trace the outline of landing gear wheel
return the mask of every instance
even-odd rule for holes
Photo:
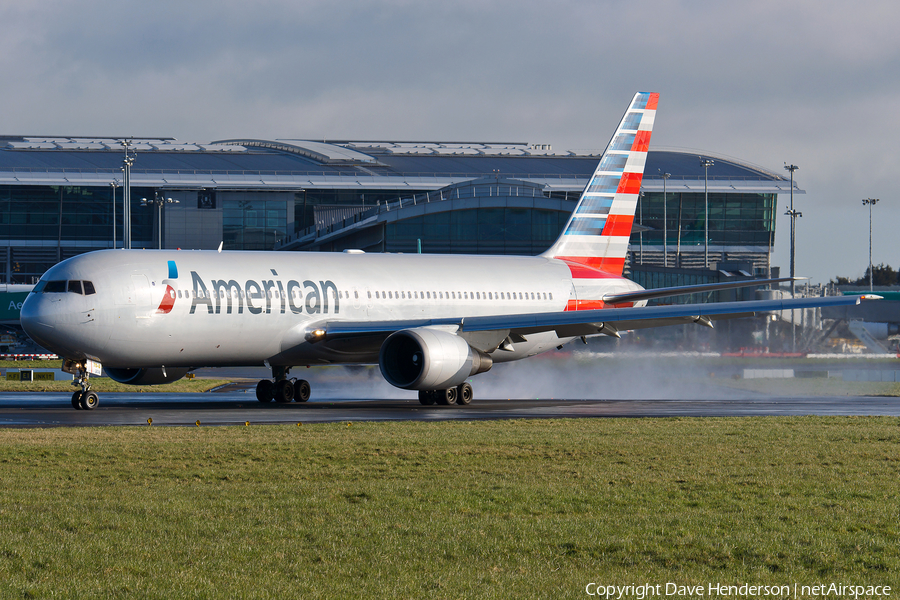
[[[473,390],[471,385],[467,382],[457,386],[457,394],[456,403],[459,405],[468,405],[472,401],[473,395]]]
[[[455,403],[457,398],[457,387],[452,387],[444,390],[440,390],[436,391],[437,399],[438,404],[445,405],[451,405]]]
[[[274,399],[279,403],[288,403],[294,400],[294,385],[292,381],[288,379],[284,379],[274,383]]]
[[[79,402],[81,409],[86,410],[92,410],[96,408],[99,403],[99,398],[97,393],[92,391],[86,391],[81,393],[81,397]]]
[[[256,389],[256,396],[259,401],[265,403],[269,402],[273,400],[275,391],[274,386],[274,382],[266,379],[258,382]]]
[[[434,405],[435,401],[434,393],[431,391],[421,390],[418,392],[419,400],[420,404],[428,406]]]
[[[309,383],[305,380],[300,379],[294,385],[294,400],[298,402],[307,402],[311,395],[311,388]]]
[[[81,397],[83,393],[82,391],[77,391],[73,393],[71,400],[72,406],[77,410],[82,410],[81,401]]]

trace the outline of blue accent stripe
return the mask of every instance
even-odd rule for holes
[[[572,219],[564,235],[591,235],[598,236],[602,234],[606,221],[606,217],[577,217]]]
[[[178,277],[177,267],[175,261],[169,260],[168,263],[168,279],[177,279]]]

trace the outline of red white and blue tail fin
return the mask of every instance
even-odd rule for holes
[[[622,275],[649,145],[659,94],[638,92],[634,97],[604,153],[560,237],[542,256],[567,261],[576,277],[601,277],[605,274],[616,276]]]

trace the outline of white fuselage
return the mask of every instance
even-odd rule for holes
[[[22,309],[23,326],[38,343],[67,358],[89,358],[111,367],[184,367],[275,364],[290,366],[335,363],[373,363],[378,361],[378,344],[357,340],[351,344],[307,342],[309,332],[324,323],[460,319],[476,316],[566,311],[574,300],[598,299],[605,293],[642,289],[620,276],[594,280],[573,279],[565,262],[541,257],[388,254],[109,250],[77,256],[50,268],[41,281],[89,281],[95,293],[43,292],[30,294]],[[517,360],[565,343],[551,331],[529,336],[512,351],[495,354],[495,360]]]

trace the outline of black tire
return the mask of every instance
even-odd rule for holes
[[[274,385],[274,399],[279,403],[289,403],[293,401],[295,391],[293,382],[288,379],[278,381]]]
[[[419,399],[420,404],[428,406],[434,405],[435,401],[435,397],[433,392],[431,391],[420,390],[418,393]]]
[[[264,403],[271,402],[274,398],[275,387],[273,381],[266,379],[258,382],[256,389],[256,396],[259,401]]]
[[[473,398],[473,390],[471,385],[467,382],[466,382],[457,386],[457,394],[456,403],[459,405],[469,405]]]
[[[81,401],[82,391],[77,391],[73,393],[71,400],[72,406],[77,410],[82,410]]]
[[[308,381],[302,379],[295,382],[294,387],[294,400],[298,402],[306,402],[310,399],[311,393],[311,387]]]
[[[99,402],[99,397],[97,393],[92,391],[87,391],[82,393],[80,401],[81,408],[85,410],[93,410],[98,406]]]
[[[443,405],[451,405],[455,403],[457,398],[457,387],[452,387],[444,390],[440,390],[436,391],[437,397],[437,403]]]

